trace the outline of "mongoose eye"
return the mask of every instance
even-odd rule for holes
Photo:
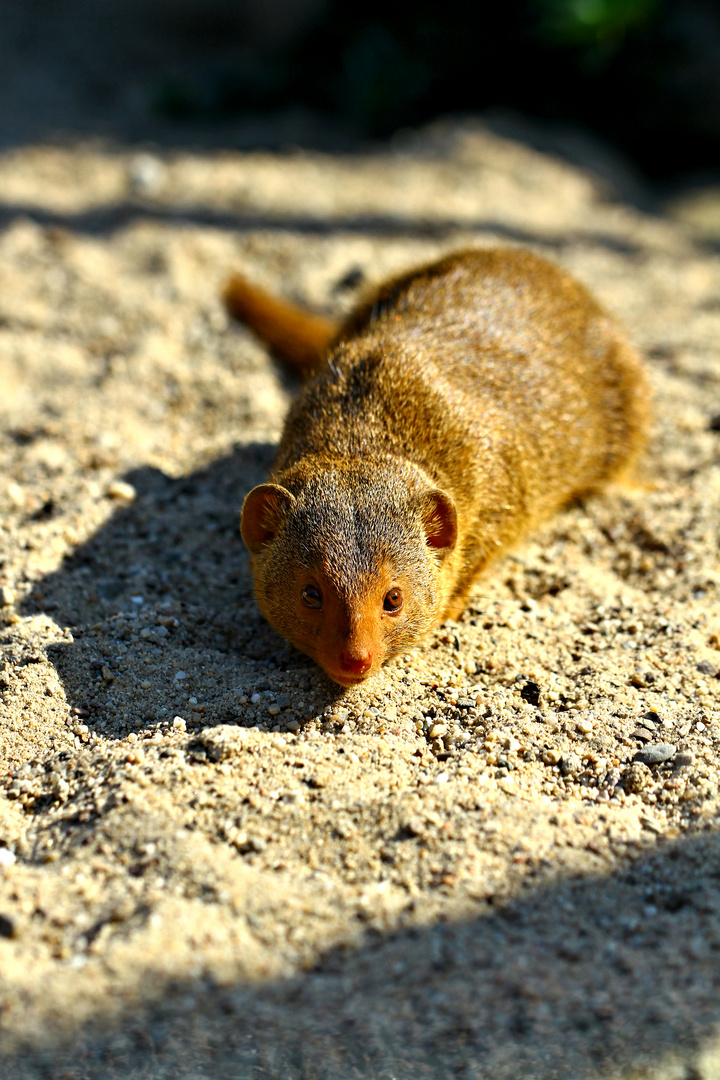
[[[305,606],[311,609],[318,610],[322,609],[322,596],[318,588],[311,585],[306,585],[302,591],[302,600]]]
[[[402,591],[398,588],[394,588],[386,594],[383,605],[384,611],[392,614],[396,614],[402,609],[404,602]]]

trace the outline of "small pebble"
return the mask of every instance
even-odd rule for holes
[[[16,861],[16,857],[13,852],[6,848],[0,848],[0,867],[11,867]]]
[[[702,660],[696,666],[697,670],[701,673],[714,678],[718,676],[720,672],[710,661]]]
[[[260,836],[248,836],[241,834],[234,841],[236,847],[243,853],[250,853],[252,852],[261,853],[266,850],[268,844],[266,839]]]
[[[162,160],[148,153],[141,153],[134,156],[129,163],[127,175],[130,188],[137,194],[143,196],[150,196],[157,195],[165,184],[166,168]]]
[[[560,762],[562,774],[572,776],[577,774],[582,771],[582,761],[579,755],[569,753],[563,755]]]
[[[24,506],[26,501],[26,496],[22,487],[16,483],[12,482],[7,487],[7,493],[11,502],[18,508]]]
[[[130,483],[120,480],[116,480],[110,483],[106,491],[107,496],[118,501],[127,502],[131,502],[135,500],[137,494],[136,490]]]
[[[673,759],[673,764],[674,768],[679,769],[684,767],[688,767],[694,764],[695,760],[695,755],[690,751],[682,751],[677,753]]]
[[[643,790],[652,781],[652,774],[645,764],[638,762],[628,766],[623,772],[621,778],[621,784],[624,790],[629,794],[637,793]]]
[[[436,784],[441,784],[447,782],[449,779],[449,774],[446,772],[439,772],[435,777],[433,782]]]
[[[646,765],[659,764],[669,760],[675,755],[676,751],[675,745],[667,743],[659,743],[648,745],[634,755],[633,760]]]
[[[562,755],[560,751],[556,748],[550,748],[542,752],[542,760],[547,765],[555,765],[560,762]]]
[[[356,289],[363,281],[365,277],[364,270],[360,267],[352,267],[339,279],[333,287],[333,293],[338,292]]]
[[[529,681],[524,684],[520,690],[521,697],[529,704],[534,707],[538,707],[540,699],[541,687],[535,682]]]
[[[0,586],[0,607],[9,607],[15,602],[15,595],[12,589],[8,585]]]
[[[576,722],[576,727],[579,732],[583,734],[589,734],[593,729],[593,724],[591,720],[587,718],[581,718]]]
[[[186,672],[182,670],[179,670],[174,677],[174,682],[178,682],[186,680],[188,677]]]
[[[446,724],[435,724],[428,730],[428,737],[432,739],[436,739],[440,738],[446,734],[448,729]]]
[[[9,916],[0,914],[0,938],[11,939],[18,937],[18,930],[16,920]]]

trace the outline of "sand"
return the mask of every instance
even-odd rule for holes
[[[12,1078],[298,1078],[696,1078],[720,1077],[719,709],[720,259],[690,226],[625,205],[608,181],[467,122],[440,124],[360,155],[153,152],[104,149],[93,144],[25,146],[0,157],[0,1044]],[[225,275],[238,268],[270,288],[332,314],[349,310],[362,285],[456,247],[520,243],[559,261],[594,290],[645,353],[655,393],[653,435],[636,488],[608,492],[562,514],[480,580],[467,611],[361,689],[343,692],[266,627],[255,606],[237,521],[243,494],[266,476],[294,385],[245,330],[229,322],[218,297]]]

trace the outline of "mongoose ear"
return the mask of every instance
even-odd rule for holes
[[[241,519],[241,532],[244,543],[252,554],[256,554],[273,541],[281,524],[295,501],[294,496],[284,487],[274,484],[262,484],[251,490],[244,500]]]
[[[421,511],[422,520],[428,546],[433,548],[451,550],[457,542],[457,514],[455,505],[452,499],[443,491],[436,489],[422,496]]]

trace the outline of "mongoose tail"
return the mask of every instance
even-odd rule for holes
[[[230,278],[223,292],[224,302],[232,315],[252,330],[282,362],[302,377],[307,378],[321,367],[327,350],[337,336],[340,325],[326,318],[310,313],[287,301],[274,297],[249,282],[242,275],[236,274]]]

